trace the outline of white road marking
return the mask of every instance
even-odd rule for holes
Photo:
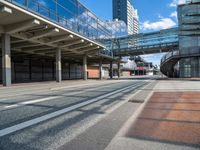
[[[52,88],[49,90],[55,91],[53,90],[58,90],[67,89],[79,87],[90,87],[91,84],[91,86],[96,85],[94,86],[100,85],[104,85],[105,84],[106,85],[110,83],[118,83],[123,81],[114,82],[112,81],[107,81],[106,83],[102,82],[103,83],[99,83],[93,84],[94,83],[90,84],[92,83],[88,84],[86,84],[71,86],[64,86]]]
[[[54,97],[50,97],[38,99],[24,102],[21,102],[16,104],[5,106],[4,107],[5,109],[16,108],[17,107],[26,105],[31,104],[42,102],[54,99],[63,97],[61,96],[52,96]]]
[[[48,114],[45,115],[28,121],[23,122],[13,126],[0,130],[0,137],[7,135],[12,133],[23,129],[39,123],[58,116],[74,110],[79,108],[90,104],[100,100],[107,97],[112,96],[114,94],[116,94],[125,90],[127,90],[131,88],[135,87],[135,88],[145,84],[146,83],[143,83],[139,84],[137,86],[133,85],[117,90],[114,91],[110,93],[100,96],[96,98],[91,99],[80,103],[66,108],[61,110],[56,111],[52,113]]]
[[[82,87],[87,87],[85,88],[93,86],[95,84],[82,84],[84,85],[81,85],[77,86],[79,85],[73,86],[66,86],[58,88],[50,89],[52,91],[58,91],[62,89],[66,89],[64,90],[71,89],[76,89],[76,90]],[[15,94],[17,95],[13,95],[6,98],[2,99],[0,97],[0,102],[8,101],[10,99],[8,98],[11,97],[16,96],[14,97],[21,95],[21,94]],[[106,82],[106,84],[104,83],[99,83],[94,86],[100,85],[104,85],[102,86],[109,84],[109,83],[112,84],[113,82]],[[31,92],[26,93],[26,92],[22,94],[25,94],[30,94],[35,93],[35,91],[33,92],[29,93]],[[3,94],[1,93],[0,93],[1,96]],[[3,93],[6,94],[8,95],[8,93]],[[114,82],[116,83],[117,83],[119,82]],[[95,89],[97,88],[92,88]],[[24,91],[19,91],[22,92]],[[106,85],[105,87],[107,87]]]
[[[53,96],[45,98],[38,99],[34,100],[31,100],[23,102],[18,103],[11,105],[4,106],[3,109],[0,110],[3,110],[16,108],[18,107],[32,104],[42,102],[51,100],[61,98],[68,95],[74,95],[83,93],[87,91],[87,92],[95,90],[100,88],[102,87],[98,87],[90,89],[89,89],[82,91],[73,92],[66,94],[63,96]],[[105,87],[111,87],[109,86],[102,86]],[[138,84],[137,82],[136,86]]]
[[[74,88],[76,89],[80,87],[89,87],[91,84],[91,86],[96,85],[94,86],[98,85],[105,84],[104,82],[102,83],[98,83],[94,82],[96,83],[90,83],[79,85],[75,85],[69,86],[71,85],[58,87],[53,88],[51,87],[47,87],[47,85],[43,85],[45,86],[43,88],[41,84],[41,88],[35,87],[30,88],[32,89],[31,91],[28,89],[14,89],[17,87],[8,87],[8,89],[11,89],[9,90],[5,90],[4,88],[2,91],[0,87],[0,101],[3,102],[1,101],[6,101],[8,97],[13,97],[22,95],[27,94],[31,94],[36,92],[36,91],[40,93],[42,92],[40,91],[53,90],[51,91],[62,89],[70,89]],[[114,81],[108,81],[105,83],[114,83]],[[38,86],[40,86],[39,84]],[[50,86],[52,86],[51,84]],[[23,87],[25,87],[24,85]],[[28,85],[27,87],[29,87]],[[7,89],[7,87],[5,88]],[[4,92],[5,91],[7,92]]]

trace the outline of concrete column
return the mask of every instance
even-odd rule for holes
[[[62,78],[62,71],[61,58],[61,50],[60,49],[56,49],[56,80],[57,82],[61,82]]]
[[[99,79],[102,80],[103,79],[102,74],[103,70],[102,65],[102,59],[100,59],[99,66]]]
[[[120,66],[120,62],[118,62],[117,66],[118,64],[118,78],[120,78],[121,69]]]
[[[11,84],[11,48],[10,35],[6,34],[2,34],[2,68],[3,86],[10,86]]]
[[[110,79],[114,78],[113,77],[113,62],[111,60],[110,65]]]
[[[87,78],[87,55],[84,55],[83,58],[83,79],[86,80],[87,80],[88,76]]]

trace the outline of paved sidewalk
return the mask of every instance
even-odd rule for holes
[[[106,150],[120,150],[124,149],[129,150],[173,150],[195,150],[200,149],[200,81],[190,81],[160,80],[154,88],[151,94],[147,99],[136,112],[132,116],[125,124],[115,137],[107,147]]]

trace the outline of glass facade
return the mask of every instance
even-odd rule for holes
[[[184,55],[187,54],[187,55],[192,54],[200,53],[199,49],[200,45],[200,33],[199,28],[200,16],[200,5],[198,4],[189,3],[189,4],[179,6],[178,9],[179,31],[180,29],[179,40],[179,45],[180,53]]]
[[[190,0],[189,2],[188,0],[188,4],[184,5],[178,7],[179,31],[180,29],[179,42],[179,48],[180,52],[179,52],[181,56],[188,56],[188,58],[185,58],[181,59],[179,63],[180,77],[200,77],[200,57],[190,57],[192,56],[199,55],[200,53],[200,39],[199,32],[200,34],[199,28],[199,24],[200,18],[199,13],[200,15],[200,5],[198,4],[194,4],[195,2]]]
[[[94,40],[98,40],[101,38],[110,38],[112,35],[110,31],[104,26],[105,22],[96,17],[95,15],[84,6],[77,0],[5,0],[11,2],[14,4],[29,10],[40,15],[41,16],[51,20],[60,25],[75,32],[81,33],[81,34]]]
[[[137,34],[139,30],[139,21],[138,21],[139,19],[138,14],[136,9],[134,9],[133,5],[132,0],[113,0],[113,19],[116,19],[124,21],[126,23],[127,27],[128,34],[132,35],[133,34]]]
[[[119,20],[115,19],[117,20],[110,21],[106,21],[106,28],[112,32],[112,38],[118,38],[122,36],[126,36],[128,35],[127,26],[124,21]]]
[[[191,77],[195,78],[196,77],[200,77],[200,57],[192,57],[190,58],[185,58],[180,60],[179,65],[180,77],[184,78]]]

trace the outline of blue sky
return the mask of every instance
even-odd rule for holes
[[[140,32],[146,32],[157,31],[157,30],[169,28],[174,27],[177,25],[177,17],[176,8],[177,4],[182,4],[186,0],[133,0],[134,7],[138,10],[140,26]],[[105,20],[109,20],[112,19],[112,0],[80,0],[84,5],[92,11],[99,17]],[[142,56],[148,61],[150,61],[158,65],[160,64],[160,58],[161,58],[163,54],[160,54],[156,55],[148,55]]]

